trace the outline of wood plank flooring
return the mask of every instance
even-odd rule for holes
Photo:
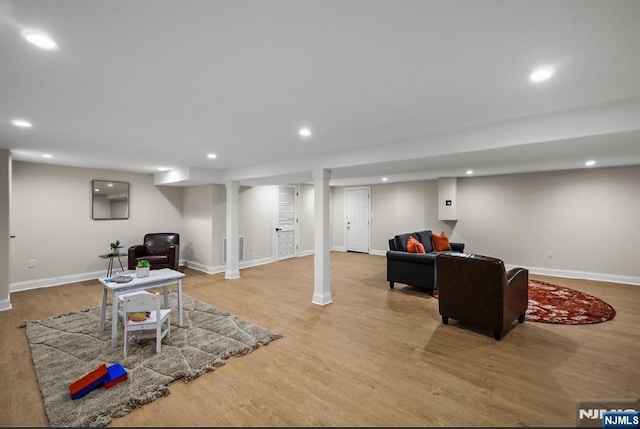
[[[636,399],[640,397],[640,286],[537,276],[530,277],[570,287],[602,298],[617,310],[616,318],[605,323],[579,326],[557,325],[527,322],[514,328],[498,343],[489,332],[467,328],[458,324],[442,325],[436,300],[418,289],[398,284],[395,290],[387,288],[385,256],[335,252],[331,254],[333,304],[322,307],[312,304],[313,284],[313,255],[241,270],[240,280],[224,280],[223,274],[209,275],[185,268],[184,292],[262,326],[283,333],[283,337],[243,357],[229,359],[225,365],[190,382],[177,381],[170,385],[170,394],[112,421],[111,426],[575,426],[576,401],[587,399]],[[40,319],[101,304],[101,291],[97,280],[11,294],[12,310],[0,313],[0,426],[47,426],[47,422],[24,330],[18,327],[22,321]]]

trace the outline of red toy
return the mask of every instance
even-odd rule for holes
[[[102,364],[94,370],[69,385],[69,391],[72,399],[78,399],[99,386],[103,381],[104,377],[108,375],[108,370],[105,364]]]
[[[91,391],[103,385],[107,390],[119,383],[128,379],[128,374],[124,368],[118,362],[108,367],[104,364],[100,365],[94,370],[69,385],[69,391],[72,399],[79,399]]]

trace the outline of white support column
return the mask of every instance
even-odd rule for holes
[[[330,216],[329,209],[329,203],[330,193],[329,182],[331,175],[331,171],[324,169],[318,169],[313,171],[314,186],[315,216],[314,251],[314,291],[312,303],[323,306],[332,303],[332,298],[330,280],[330,235],[329,220]]]
[[[225,182],[226,192],[226,241],[227,245],[226,254],[226,264],[225,279],[236,279],[240,278],[239,266],[238,229],[238,211],[239,189],[239,182],[233,181]]]

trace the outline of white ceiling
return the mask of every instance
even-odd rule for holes
[[[156,184],[186,185],[237,180],[246,185],[311,179],[312,169],[332,169],[332,184],[377,183],[383,175],[393,181],[463,175],[470,168],[482,175],[584,167],[586,158],[595,158],[598,166],[640,164],[640,0],[81,0],[0,0],[0,148],[10,149],[15,160],[156,174]],[[27,43],[20,35],[22,28],[36,28],[51,34],[61,49],[47,52]],[[557,70],[552,80],[534,85],[527,80],[533,67],[552,64]],[[15,128],[10,121],[18,116],[34,123],[31,129]],[[296,134],[299,126],[308,125],[315,134],[305,141]],[[161,165],[174,171],[158,174]],[[215,161],[205,156],[216,152]]]

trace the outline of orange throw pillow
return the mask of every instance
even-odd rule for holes
[[[426,253],[425,250],[424,245],[414,238],[413,236],[409,236],[408,240],[407,241],[407,251],[413,253]]]
[[[447,236],[444,231],[439,235],[431,233],[431,237],[433,242],[435,251],[448,251],[452,250],[450,243]]]

